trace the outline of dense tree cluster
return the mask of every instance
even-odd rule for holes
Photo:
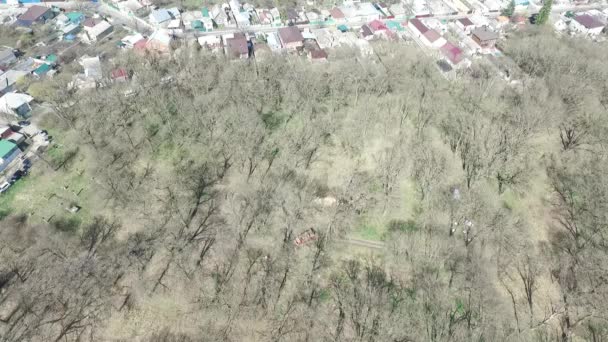
[[[608,255],[607,244],[608,162],[605,146],[608,85],[604,59],[606,47],[556,38],[544,33],[533,32],[511,39],[504,48],[519,79],[506,82],[493,64],[480,62],[451,82],[411,48],[378,45],[375,59],[351,58],[320,65],[284,56],[249,62],[229,62],[203,51],[183,47],[172,58],[138,57],[127,53],[107,62],[107,68],[128,67],[134,80],[85,91],[68,90],[60,76],[51,84],[56,91],[44,93],[56,112],[48,121],[88,164],[82,172],[97,196],[86,205],[92,215],[75,229],[60,231],[17,212],[0,222],[0,341],[192,341],[215,340],[248,341],[571,341],[578,338],[599,341],[608,338]],[[352,245],[349,239],[365,224],[383,232],[383,248]],[[318,237],[299,247],[293,240],[312,227]]]

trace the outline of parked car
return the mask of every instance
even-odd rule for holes
[[[5,192],[10,188],[11,184],[9,182],[5,182],[1,184],[0,185],[0,193],[4,193]]]
[[[21,170],[17,170],[13,175],[10,180],[11,185],[20,179],[24,176],[24,172]]]
[[[31,165],[31,160],[26,158],[22,162],[23,168],[24,170],[28,170],[30,169],[32,164]]]
[[[30,125],[31,124],[30,121],[26,120],[21,120],[23,121],[19,121],[18,124],[20,126],[25,127]]]

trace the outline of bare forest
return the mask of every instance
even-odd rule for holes
[[[61,146],[46,153],[28,181],[43,183],[58,190],[39,190],[27,201],[17,192],[0,222],[0,342],[35,341],[545,341],[606,341],[608,337],[608,63],[608,46],[530,30],[508,39],[501,47],[512,63],[512,81],[503,80],[497,66],[480,59],[453,81],[443,77],[432,62],[413,47],[377,44],[374,58],[353,58],[355,51],[337,51],[332,62],[317,65],[291,56],[231,62],[202,50],[183,46],[170,58],[124,54],[104,62],[104,68],[126,67],[133,80],[79,92],[66,87],[69,79],[60,75],[37,86],[38,93],[54,110],[43,119]],[[83,208],[75,215],[64,209],[73,203]]]

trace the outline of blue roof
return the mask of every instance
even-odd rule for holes
[[[160,10],[156,10],[151,13],[152,16],[157,23],[161,23],[172,19],[172,17],[169,11],[165,9],[158,9]]]

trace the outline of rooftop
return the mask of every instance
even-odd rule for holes
[[[278,33],[280,38],[284,45],[285,44],[294,43],[303,41],[303,37],[298,27],[294,26],[290,26],[288,27],[282,28],[278,30]]]
[[[38,19],[52,9],[43,6],[35,5],[30,7],[29,7],[27,11],[20,16],[19,19],[24,20],[34,21]]]
[[[429,29],[418,19],[413,19],[409,21],[409,25],[410,24],[413,26],[422,34],[426,33]]]
[[[17,145],[7,140],[0,140],[0,158],[4,158],[6,156],[12,151],[16,148]]]
[[[475,24],[468,18],[460,18],[462,19],[458,19],[458,23],[459,21],[463,26],[467,27],[468,26],[472,26]]]
[[[429,30],[424,33],[424,35],[428,41],[432,43],[436,41],[441,38],[441,36],[437,31],[433,30]]]
[[[481,27],[476,29],[472,31],[472,35],[476,36],[479,40],[484,41],[495,40],[499,38],[499,35],[495,32],[489,30],[485,27]]]
[[[587,14],[583,14],[575,17],[574,20],[585,27],[585,28],[590,29],[601,27],[605,26],[604,25],[601,21],[592,16]]]

